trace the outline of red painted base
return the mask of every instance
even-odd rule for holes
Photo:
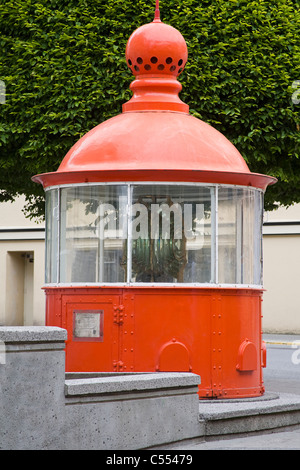
[[[174,371],[190,372],[200,375],[199,398],[257,397],[264,393],[262,369],[265,365],[265,350],[261,337],[261,308],[262,290],[230,288],[140,287],[113,288],[103,287],[46,287],[46,325],[64,327],[68,332],[68,339],[66,345],[66,371],[112,371],[133,372]]]

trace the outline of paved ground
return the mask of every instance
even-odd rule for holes
[[[278,432],[256,435],[250,435],[242,437],[229,438],[205,442],[192,442],[188,444],[182,444],[172,448],[172,450],[196,451],[199,450],[300,450],[300,428],[291,430],[287,430],[283,432]]]
[[[300,450],[300,426],[296,426],[277,430],[273,432],[267,432],[256,434],[240,435],[235,437],[229,436],[215,440],[195,440],[188,443],[181,443],[172,448],[172,450],[196,451],[199,450]],[[295,364],[286,363],[278,364],[278,356],[270,354],[270,360],[268,372],[266,375],[272,387],[272,391],[278,391],[281,395],[283,386],[286,393],[300,394],[300,336],[288,335],[264,335],[264,339],[267,343],[267,348],[281,347],[285,349],[285,353],[282,349],[282,358],[286,356],[286,361],[292,361],[292,354],[296,351],[294,357],[297,360]],[[288,389],[289,385],[288,377],[291,377],[290,385],[291,390]],[[283,370],[281,378],[279,369]],[[299,346],[294,345],[297,341]],[[300,398],[295,395],[295,399]],[[298,348],[299,354],[297,353]]]

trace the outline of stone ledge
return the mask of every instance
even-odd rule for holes
[[[191,373],[164,373],[159,372],[155,373],[146,373],[122,375],[106,374],[101,377],[74,379],[65,380],[65,395],[68,397],[115,393],[146,391],[151,391],[181,387],[185,389],[188,387],[197,387],[200,382],[200,377]]]
[[[275,393],[273,398],[266,400],[251,401],[247,400],[243,402],[232,401],[225,402],[225,399],[221,402],[206,403],[200,402],[199,407],[199,417],[205,424],[206,431],[205,432],[206,436],[218,436],[267,430],[288,426],[300,425],[300,396],[289,394],[280,394],[278,397]]]
[[[7,343],[32,343],[55,342],[61,342],[67,340],[67,331],[61,328],[56,327],[36,326],[4,326],[0,328],[0,341]]]
[[[255,400],[244,399],[239,401],[227,399],[227,400],[200,401],[199,406],[200,418],[205,420],[214,421],[233,418],[268,414],[273,413],[293,411],[300,411],[300,396],[291,394],[279,394],[281,395],[274,394],[274,397],[270,396],[270,398],[266,400],[262,400],[260,397]]]

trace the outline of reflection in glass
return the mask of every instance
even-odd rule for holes
[[[93,186],[65,188],[61,190],[60,271],[60,282],[66,283],[73,282],[125,282],[126,266],[123,262],[124,254],[124,237],[127,237],[127,227],[124,207],[127,203],[127,186],[108,186]]]
[[[136,185],[132,187],[131,238],[132,267],[131,282],[189,283],[212,282],[211,273],[211,192],[210,188],[193,186],[149,185]]]
[[[262,192],[253,189],[239,188],[224,188],[219,188],[218,195],[218,282],[223,284],[261,284],[261,240],[262,218]]]
[[[46,191],[46,283],[175,283],[235,285],[262,285],[262,228],[263,192],[254,188],[214,185],[206,186],[195,184],[128,184],[117,184],[81,185],[77,187],[54,188]]]
[[[46,206],[45,205],[46,212],[46,226],[45,233],[46,255],[45,264],[46,268],[45,277],[46,283],[57,283],[58,281],[59,243],[58,236],[59,214],[59,189],[53,189],[46,192],[45,198]]]

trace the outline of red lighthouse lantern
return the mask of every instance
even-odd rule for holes
[[[46,191],[46,324],[67,328],[66,371],[117,371],[128,372],[151,371],[190,371],[200,375],[199,398],[259,396],[264,393],[262,373],[264,353],[261,335],[262,265],[262,219],[264,190],[276,180],[264,175],[251,173],[240,153],[223,135],[209,125],[189,114],[188,106],[178,96],[181,86],[177,79],[187,60],[187,48],[184,38],[176,29],[161,22],[157,8],[154,21],[137,29],[128,40],[125,59],[136,78],[131,85],[132,99],[124,104],[122,113],[98,125],[78,141],[67,154],[56,172],[34,176],[34,181],[41,183]]]

